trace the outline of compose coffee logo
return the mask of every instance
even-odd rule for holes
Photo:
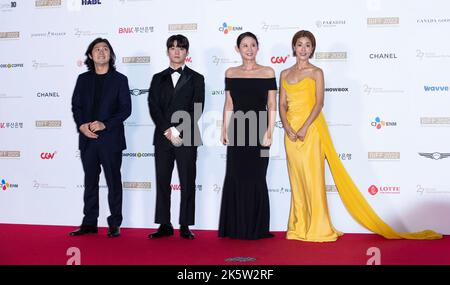
[[[421,117],[420,120],[421,125],[424,126],[446,126],[446,125],[450,126],[450,117]]]
[[[35,123],[36,128],[61,128],[62,126],[62,121],[60,120],[36,120]]]
[[[122,154],[123,157],[130,158],[145,158],[154,157],[154,153],[142,152],[126,152]]]
[[[368,159],[371,160],[400,160],[400,152],[368,152]]]
[[[367,25],[370,26],[388,26],[399,25],[400,19],[399,17],[375,17],[371,18],[367,18]]]
[[[135,56],[131,57],[123,57],[122,59],[122,63],[127,64],[149,64],[150,62],[150,56]]]
[[[24,64],[22,63],[8,63],[6,64],[0,64],[0,68],[12,69],[13,68],[20,68],[24,67]]]
[[[60,7],[61,5],[61,0],[35,0],[35,7],[43,7],[41,8],[50,7]]]
[[[169,24],[168,26],[168,30],[171,31],[196,31],[198,28],[198,24],[196,23],[186,23],[184,24]]]
[[[347,59],[347,52],[316,52],[315,55],[315,59],[320,60],[343,60]]]
[[[450,153],[445,153],[435,152],[431,153],[421,152],[418,154],[423,157],[435,160],[439,160],[447,158],[450,156]]]
[[[20,151],[10,151],[0,150],[0,158],[20,158],[21,154],[20,155]]]

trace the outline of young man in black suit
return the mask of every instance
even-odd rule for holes
[[[72,111],[79,135],[79,146],[81,159],[84,171],[84,217],[80,228],[70,233],[71,237],[91,233],[97,233],[97,221],[99,214],[99,177],[102,164],[108,188],[108,201],[111,214],[107,219],[109,227],[108,232],[108,237],[118,237],[120,233],[120,226],[122,222],[122,187],[121,174],[122,152],[126,147],[123,123],[131,113],[131,100],[129,91],[128,78],[115,70],[115,54],[107,39],[97,38],[89,46],[85,54],[88,71],[78,76],[72,99]]]
[[[156,179],[157,188],[155,223],[160,224],[159,230],[148,235],[149,238],[158,238],[173,235],[173,227],[171,223],[170,209],[171,201],[171,179],[175,160],[177,165],[181,189],[181,198],[179,222],[180,226],[180,236],[187,239],[194,239],[194,235],[189,229],[189,225],[194,225],[195,207],[195,187],[197,148],[201,143],[200,134],[197,122],[203,110],[205,90],[204,77],[184,64],[189,51],[189,41],[184,35],[174,35],[169,37],[166,43],[170,67],[154,75],[150,87],[148,100],[151,117],[156,125],[154,135]]]

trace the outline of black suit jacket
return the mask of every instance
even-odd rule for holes
[[[171,143],[164,135],[164,131],[173,126],[177,128],[181,133],[181,137],[183,141],[183,145],[197,146],[201,144],[201,139],[199,129],[197,123],[204,107],[205,89],[204,77],[202,75],[186,66],[185,66],[174,89],[171,75],[169,68],[161,72],[154,75],[150,85],[148,100],[150,114],[155,124],[155,129],[153,145],[168,148],[172,147]],[[181,127],[184,120],[178,120],[171,123],[172,115],[178,111],[184,111],[189,114],[190,122],[190,135],[184,133]],[[200,103],[197,114],[194,114],[194,103]]]
[[[102,95],[99,104],[98,118],[92,118],[93,114],[95,86],[95,71],[89,71],[79,75],[76,84],[72,98],[72,109],[73,115],[79,134],[79,149],[84,150],[88,141],[93,139],[88,138],[79,132],[79,128],[82,124],[96,120],[103,122],[107,128],[102,131],[96,133],[100,136],[96,139],[104,147],[114,151],[120,151],[126,149],[126,143],[123,122],[131,115],[131,99],[129,89],[128,80],[126,76],[116,71],[110,70],[107,74],[104,82]]]

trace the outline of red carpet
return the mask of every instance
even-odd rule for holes
[[[122,228],[122,235],[118,238],[108,238],[106,234],[107,228],[100,228],[98,234],[76,237],[71,237],[67,234],[76,227],[0,224],[0,265],[34,265],[38,264],[51,265],[65,265],[71,256],[67,256],[67,250],[72,247],[77,247],[80,251],[81,264],[97,264],[110,265],[114,264],[149,265],[266,265],[364,265],[371,256],[366,253],[370,247],[377,247],[381,253],[381,264],[424,265],[450,265],[450,239],[447,235],[441,240],[430,241],[388,240],[373,234],[346,234],[334,243],[314,243],[286,240],[283,232],[275,232],[275,238],[252,241],[233,240],[217,238],[217,231],[192,230],[196,235],[196,240],[185,240],[180,238],[177,230],[172,237],[155,240],[148,239],[147,235],[153,230]],[[227,261],[228,258],[254,258],[252,262]]]

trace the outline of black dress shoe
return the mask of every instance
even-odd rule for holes
[[[70,232],[69,236],[77,236],[87,234],[94,234],[98,233],[98,229],[97,226],[81,225],[77,230]]]
[[[148,235],[148,238],[159,238],[163,237],[172,236],[174,232],[172,225],[168,225],[162,224],[158,229],[157,231]]]
[[[119,237],[120,235],[120,227],[116,226],[110,226],[108,230],[108,234],[107,232],[108,237]]]
[[[189,239],[195,239],[195,235],[189,230],[188,226],[181,226],[180,229],[180,235],[182,238]]]

